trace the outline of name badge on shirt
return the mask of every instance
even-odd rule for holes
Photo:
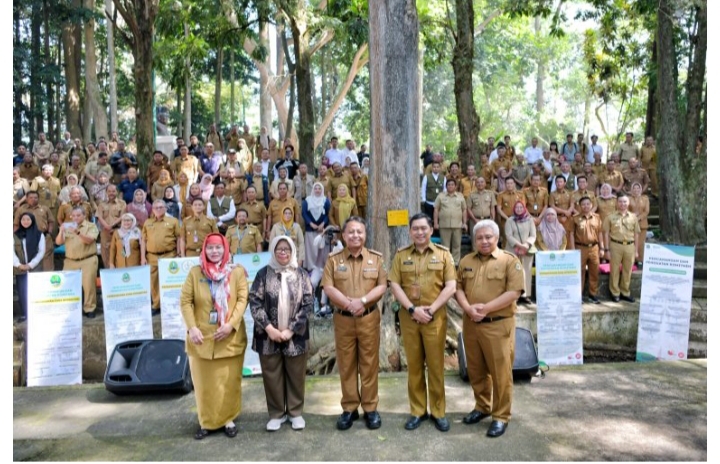
[[[212,310],[209,315],[209,324],[217,324],[218,319],[218,315],[216,310]]]
[[[342,266],[338,266],[337,270],[341,272],[343,272],[347,271],[347,267],[344,265],[340,265]]]

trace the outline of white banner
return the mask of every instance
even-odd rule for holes
[[[252,317],[249,304],[244,315],[245,326],[247,335],[248,344],[245,353],[243,368],[243,376],[248,376],[260,374],[262,372],[258,353],[252,350],[252,345],[254,325],[254,321]]]
[[[636,354],[636,361],[669,360],[687,359],[694,269],[694,247],[653,244],[645,244],[642,278],[642,285]]]
[[[154,339],[151,312],[150,281],[150,266],[145,266],[115,269],[101,269],[100,274],[102,285],[102,295],[105,326],[106,350],[108,363],[115,346],[119,343],[132,340],[149,339]]]
[[[82,275],[80,270],[64,272],[44,272],[28,274],[28,310],[27,387],[82,384]]]
[[[249,285],[253,285],[252,284],[258,271],[269,263],[270,257],[270,252],[263,252],[259,253],[234,254],[232,258],[233,263],[242,265],[247,271]]]
[[[536,254],[536,286],[538,351],[539,359],[549,365],[574,365],[583,363],[582,298],[580,259],[580,251],[559,251],[541,252]]]
[[[191,268],[199,263],[199,257],[191,257],[189,258],[176,258],[160,259],[158,263],[159,275],[159,283],[161,307],[161,315],[162,339],[176,339],[185,340],[187,330],[180,309],[180,295],[182,287]]]

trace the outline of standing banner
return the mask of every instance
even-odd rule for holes
[[[110,269],[101,269],[100,274],[102,285],[102,296],[105,327],[106,350],[108,363],[115,346],[119,343],[132,340],[149,339],[154,339],[151,312],[150,281],[150,266],[139,266],[130,268]]]
[[[181,289],[192,267],[199,264],[199,257],[179,258],[174,258],[160,259],[158,263],[159,275],[159,283],[161,307],[161,315],[162,339],[176,339],[185,340],[187,330],[180,309],[180,297]]]
[[[583,363],[582,300],[582,293],[580,259],[580,251],[557,251],[541,252],[536,254],[536,286],[538,351],[539,359],[549,365],[574,365]]]
[[[82,275],[80,270],[75,271],[28,273],[28,310],[27,387],[82,384]]]
[[[671,360],[680,360],[687,359],[691,310],[695,247],[654,244],[645,244],[640,309],[638,327],[638,338],[636,352],[636,361]]]
[[[257,375],[261,373],[260,361],[257,353],[251,349],[254,329],[254,322],[248,305],[244,317],[245,324],[248,342],[248,347],[246,350],[243,368],[243,376]],[[242,265],[246,269],[248,277],[248,285],[251,287],[259,270],[268,264],[270,259],[270,252],[264,252],[260,253],[255,253],[239,254],[233,255],[233,263]]]

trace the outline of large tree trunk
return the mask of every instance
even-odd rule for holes
[[[14,76],[13,83],[13,146],[15,147],[21,143],[22,139],[22,121],[23,105],[22,100],[24,88],[22,76],[23,74],[22,61],[19,56],[13,55],[13,72]],[[19,46],[21,42],[20,27],[20,6],[14,2],[13,6],[14,44],[14,48]],[[32,147],[33,139],[30,137],[29,151]]]
[[[113,28],[110,24],[107,28],[107,42],[108,64],[108,84],[109,88],[108,93],[110,120],[110,132],[118,132],[118,117],[116,77],[115,67],[114,32]],[[105,0],[106,15],[112,17],[116,14],[113,2],[113,0]]]
[[[219,46],[217,52],[217,59],[216,74],[215,87],[214,110],[214,123],[220,128],[222,91],[222,71],[224,56],[224,51],[222,46]],[[223,147],[218,148],[222,151]]]
[[[41,13],[41,5],[37,2],[33,2],[31,14],[31,39],[30,74],[30,122],[29,126],[30,132],[30,140],[34,140],[34,136],[35,132],[44,132],[43,101],[40,72],[42,67],[41,58],[41,35],[40,31],[42,19]]]
[[[66,108],[66,130],[70,132],[73,137],[79,137],[82,132],[81,128],[80,111],[81,107],[80,94],[79,68],[77,65],[77,46],[76,46],[78,26],[69,20],[62,25],[62,36],[64,56],[64,65],[66,88],[65,102]],[[81,0],[72,0],[73,8],[81,8]]]
[[[694,122],[699,120],[701,106],[691,102],[702,102],[703,83],[705,76],[705,58],[707,44],[706,40],[698,40],[695,64],[688,74],[687,90],[694,92],[687,95],[688,112],[684,115],[679,111],[677,93],[677,56],[673,18],[678,6],[674,0],[660,0],[657,16],[658,77],[658,109],[659,119],[657,148],[659,155],[658,171],[661,175],[661,192],[660,201],[662,214],[661,219],[662,229],[668,241],[692,245],[707,241],[705,222],[707,214],[707,169],[706,150],[699,156],[695,155],[694,138],[698,132]],[[707,1],[701,0],[698,7],[699,33],[707,29]],[[692,139],[694,143],[683,143],[683,134]],[[689,113],[692,107],[697,114]]]
[[[95,138],[102,136],[107,138],[108,134],[107,130],[108,128],[106,109],[101,97],[97,77],[97,71],[96,54],[94,30],[95,24],[95,19],[91,16],[85,25],[85,38],[86,98],[89,102],[91,113],[86,115],[87,127],[85,131],[87,136],[82,140],[87,143],[91,140],[90,135],[90,117],[92,114],[95,130]],[[92,11],[95,11],[95,0],[84,0],[84,7]]]
[[[269,73],[263,73],[260,77],[260,90],[259,94],[260,124],[261,127],[266,127],[269,134],[272,130],[272,100],[269,86],[270,84]],[[270,70],[271,64],[269,34],[269,26],[267,22],[260,23],[260,32],[259,36],[261,45],[265,47],[267,51],[264,62],[266,69]]]
[[[657,86],[657,78],[656,74],[657,64],[657,45],[656,40],[653,40],[651,58],[649,68],[648,89],[648,93],[646,109],[645,126],[645,136],[649,135],[654,136],[656,135],[657,106],[656,102],[657,98],[656,92]]]
[[[691,41],[695,43],[693,60],[688,71],[688,75],[686,83],[687,109],[685,120],[685,130],[683,136],[683,147],[686,153],[694,152],[697,136],[700,135],[700,124],[702,111],[703,97],[703,91],[705,79],[707,44],[707,0],[695,3],[699,6],[694,7],[696,11],[697,33],[694,37],[691,37]]]
[[[295,74],[299,115],[298,131],[299,153],[299,159],[301,163],[306,163],[311,171],[314,166],[315,120],[314,116],[313,99],[314,91],[310,58],[309,33],[306,12],[304,8],[296,8],[297,15],[290,17],[290,22],[294,44],[295,58]]]
[[[455,101],[460,137],[460,144],[458,152],[458,158],[464,171],[469,164],[475,164],[475,158],[478,154],[479,128],[479,119],[473,102],[473,84],[472,80],[474,49],[474,9],[472,0],[455,0],[457,33],[453,54],[452,63],[454,75],[454,89]]]
[[[235,116],[235,68],[234,70],[235,65],[234,61],[235,55],[235,50],[231,48],[230,53],[229,61],[230,73],[230,122],[233,123],[236,121]],[[271,130],[271,128],[268,129]]]
[[[192,102],[191,103],[192,88],[191,65],[189,57],[185,61],[185,89],[183,121],[183,138],[188,141],[191,134]],[[184,23],[184,31],[186,42],[189,37],[189,26],[187,22]],[[219,113],[219,107],[216,100],[216,114],[215,124],[218,125]],[[217,75],[216,78],[216,99],[217,99],[218,90]],[[216,147],[216,149],[222,151],[222,147]],[[218,55],[218,62],[220,58]]]
[[[409,242],[409,231],[407,226],[387,227],[386,222],[387,211],[405,209],[412,215],[420,211],[419,185],[415,160],[419,153],[417,120],[418,116],[418,18],[414,0],[376,0],[370,9],[369,20],[370,33],[371,139],[371,160],[368,210],[373,212],[368,229],[368,246],[382,252],[388,267],[397,248]],[[400,346],[395,330],[395,314],[391,309],[392,298],[389,291],[382,302],[383,314],[381,330],[380,365],[382,370],[398,370],[401,366]],[[402,51],[397,47],[402,43]]]
[[[544,111],[545,98],[544,95],[544,81],[546,73],[546,58],[542,54],[538,53],[537,64],[536,87],[536,108],[538,120]],[[534,24],[536,39],[540,40],[542,34],[541,21],[540,16],[536,16],[534,20]]]
[[[289,49],[286,33],[283,28],[281,40],[284,54],[287,58],[288,75],[290,76],[289,97],[289,106],[285,115],[285,118],[280,117],[280,121],[284,121],[284,129],[285,137],[290,137],[290,134],[294,134],[293,119],[296,102],[296,79],[294,78],[295,74],[295,62],[292,61]],[[282,113],[278,105],[278,114]]]
[[[47,119],[48,123],[47,134],[49,135],[54,133],[55,121],[54,93],[51,79],[47,78],[45,81],[45,90],[47,110]],[[49,19],[50,13],[49,11],[48,0],[43,1],[44,46],[45,66],[48,68],[53,65],[52,56],[50,48],[50,34]]]

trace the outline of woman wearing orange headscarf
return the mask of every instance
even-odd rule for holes
[[[243,316],[248,300],[248,287],[245,269],[240,265],[230,266],[229,244],[222,234],[212,233],[205,238],[200,257],[200,265],[191,269],[181,291],[181,312],[188,331],[186,346],[195,393],[198,417],[200,427],[194,436],[198,440],[207,437],[211,431],[222,429],[227,436],[232,438],[238,434],[234,421],[241,411],[241,387],[242,369],[247,341],[246,331]]]

